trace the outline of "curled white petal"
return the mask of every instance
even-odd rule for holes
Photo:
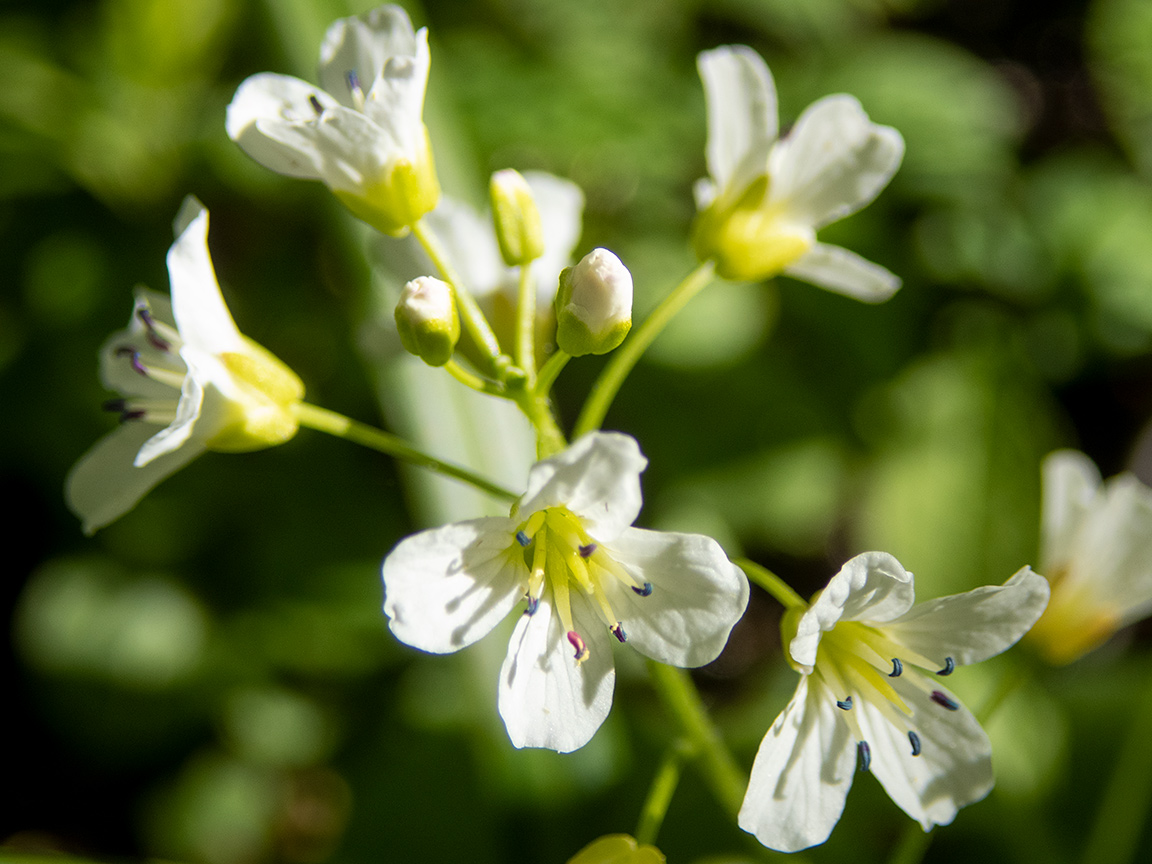
[[[904,142],[897,130],[872,123],[856,99],[843,93],[818,100],[802,113],[789,135],[777,143],[769,157],[770,201],[785,204],[791,217],[816,229],[852,213],[871,202],[893,177],[903,157]]]
[[[935,599],[918,605],[886,626],[886,632],[921,655],[944,664],[945,658],[950,657],[959,665],[971,664],[995,656],[1013,645],[1032,627],[1046,608],[1049,597],[1048,581],[1025,566],[1002,586],[985,586],[960,594]]]
[[[514,746],[552,749],[562,753],[571,752],[585,745],[607,717],[611,706],[615,677],[611,646],[607,631],[588,607],[582,595],[574,593],[571,599],[575,623],[589,650],[588,658],[578,665],[558,615],[553,612],[551,591],[545,591],[534,615],[521,615],[511,638],[507,655],[500,672],[498,696],[498,709]]]
[[[226,132],[249,156],[262,165],[280,174],[305,179],[322,179],[323,158],[315,144],[299,137],[288,137],[289,129],[315,121],[323,111],[338,106],[337,101],[327,93],[298,78],[270,73],[262,73],[248,77],[241,85],[227,108]],[[322,112],[317,112],[312,99],[320,106]]]
[[[601,542],[610,542],[635,521],[642,504],[639,476],[648,463],[633,437],[617,433],[594,432],[580,438],[561,453],[537,463],[530,470],[527,489],[518,506],[519,519],[549,507],[564,506],[581,519],[587,532]]]
[[[514,526],[508,518],[490,517],[455,523],[405,538],[385,559],[382,572],[385,589],[384,613],[389,617],[389,627],[398,639],[419,649],[435,653],[447,653],[461,649],[490,632],[524,595],[528,573],[522,558],[517,558],[510,546]]]
[[[868,303],[878,303],[886,301],[900,289],[902,283],[900,278],[880,265],[873,263],[842,247],[816,242],[804,255],[784,270],[786,275]]]
[[[888,622],[902,615],[912,607],[914,600],[913,578],[892,555],[881,552],[867,552],[850,559],[832,579],[799,621],[797,634],[790,643],[789,651],[794,661],[802,667],[813,668],[821,635],[830,630],[841,620],[849,621]]]
[[[652,593],[642,597],[629,587],[616,582],[609,586],[609,600],[621,623],[630,643],[643,654],[661,662],[682,667],[698,667],[714,660],[724,648],[732,628],[744,613],[749,597],[748,581],[741,570],[729,561],[719,544],[706,536],[628,528],[613,542],[610,551],[612,557],[641,580],[652,585]]]
[[[841,815],[856,767],[856,742],[851,738],[847,725],[835,716],[835,702],[813,676],[802,676],[796,692],[763,739],[752,768],[749,785],[738,818],[740,827],[756,836],[763,845],[783,852],[792,852],[825,842]]]
[[[697,65],[704,86],[707,108],[707,131],[706,160],[710,177],[719,188],[739,192],[753,179],[766,170],[770,148],[777,136],[777,99],[773,79],[763,59],[753,50],[744,46],[725,46],[699,54]]]

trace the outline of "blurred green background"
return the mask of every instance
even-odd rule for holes
[[[135,283],[166,291],[171,220],[187,192],[212,210],[211,253],[237,324],[300,373],[312,401],[376,423],[388,398],[387,351],[373,341],[387,317],[368,237],[319,186],[275,176],[249,160],[224,135],[224,109],[242,78],[267,69],[312,79],[320,40],[330,21],[375,4],[334,0],[17,0],[0,6],[0,473],[13,510],[4,522],[10,635],[4,656],[5,780],[11,801],[0,813],[0,840],[8,849],[222,864],[339,861],[562,862],[599,834],[631,830],[668,735],[668,722],[632,652],[621,651],[615,710],[589,747],[571,756],[513,750],[495,713],[495,673],[506,646],[500,633],[456,657],[427,657],[392,641],[380,610],[379,561],[418,522],[409,515],[405,476],[379,455],[305,431],[286,446],[247,455],[209,454],[159,487],[125,518],[87,540],[61,499],[67,468],[112,425],[93,361],[104,338],[127,321]],[[1058,445],[1083,448],[1108,476],[1128,467],[1152,482],[1152,3],[1135,0],[1054,0],[1046,5],[995,0],[432,0],[403,5],[431,34],[433,65],[426,113],[445,189],[477,203],[494,168],[544,169],[577,181],[588,195],[580,253],[606,244],[634,270],[638,318],[690,269],[691,182],[704,174],[704,106],[694,55],[717,44],[746,43],[762,52],[776,77],[785,126],[815,97],[846,90],[907,138],[907,159],[892,185],[869,209],[821,233],[902,275],[906,286],[890,303],[874,308],[794,282],[712,286],[660,340],[623,390],[606,424],[636,435],[649,459],[643,524],[709,533],[811,593],[856,551],[884,548],[913,570],[924,598],[1003,580],[1036,557],[1040,458]],[[1079,861],[1123,740],[1152,675],[1145,626],[1064,671],[1032,672],[995,716],[997,790],[934,836],[926,861]],[[744,766],[796,682],[780,655],[775,603],[758,590],[726,653],[696,679]],[[659,841],[672,862],[756,855],[688,768]],[[888,861],[908,822],[870,778],[860,777],[834,837],[805,860]],[[977,708],[1019,663],[1010,656],[957,675],[956,689]],[[574,361],[557,386],[558,411],[571,424],[601,361]]]

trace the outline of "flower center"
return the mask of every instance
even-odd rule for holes
[[[606,587],[618,582],[644,597],[651,594],[652,584],[638,580],[610,556],[603,546],[588,534],[581,522],[567,507],[559,506],[538,511],[518,526],[514,538],[524,549],[530,573],[526,594],[528,606],[525,614],[533,615],[546,586],[551,588],[555,608],[565,629],[567,638],[574,648],[576,663],[582,663],[590,654],[589,648],[574,626],[571,592],[582,592],[591,602],[593,608],[618,641],[625,643],[627,636],[609,601]]]
[[[934,685],[928,675],[949,676],[955,669],[955,659],[947,656],[942,664],[926,657],[889,637],[877,628],[859,622],[841,621],[831,630],[823,634],[818,648],[815,669],[833,694],[837,694],[836,703],[858,743],[862,770],[868,771],[871,752],[852,709],[857,701],[865,701],[879,709],[884,719],[907,734],[913,757],[921,754],[921,739],[913,727],[915,713],[893,686],[892,679],[900,678],[929,695],[929,700],[947,710],[956,711],[960,706],[952,697]],[[912,667],[904,676],[906,664]]]

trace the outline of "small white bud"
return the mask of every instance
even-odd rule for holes
[[[453,289],[449,284],[433,277],[424,276],[410,281],[405,285],[395,312],[397,328],[403,347],[432,366],[442,366],[450,360],[460,335],[460,326]]]
[[[544,249],[543,233],[540,215],[530,187],[522,175],[513,169],[504,169],[493,174],[490,181],[490,196],[495,230],[502,257],[508,266],[522,266],[540,257]]]
[[[632,275],[614,253],[599,247],[588,254],[576,265],[562,271],[555,303],[557,322],[557,346],[572,356],[607,353],[619,345],[630,330],[633,292]]]

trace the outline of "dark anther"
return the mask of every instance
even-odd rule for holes
[[[903,668],[902,661],[897,658],[892,658],[893,670],[888,677],[896,678],[902,674]]]
[[[525,609],[525,614],[529,616],[534,615],[537,609],[539,601],[538,598],[532,597],[528,597],[526,611]]]
[[[945,657],[945,665],[943,669],[937,671],[936,674],[940,676],[947,676],[952,674],[955,669],[955,660],[951,657]]]
[[[940,691],[933,691],[931,695],[932,701],[948,710],[953,711],[957,711],[960,705],[956,701]]]
[[[914,757],[920,755],[921,751],[921,743],[918,734],[914,731],[909,731],[908,736],[912,750],[912,754]]]
[[[353,70],[351,70],[346,73],[346,81],[351,92],[356,93],[362,93],[361,87],[357,73]]]
[[[139,374],[146,376],[149,374],[140,359],[139,352],[131,347],[123,346],[115,350],[115,355],[119,357],[129,357],[133,369]]]
[[[588,558],[594,553],[597,547],[596,543],[590,543],[586,545],[582,545],[578,547],[578,552],[581,558]]]
[[[860,741],[858,744],[858,752],[861,764],[860,767],[861,772],[868,772],[870,768],[871,756],[870,747],[866,741]]]
[[[625,643],[627,640],[627,636],[621,625],[618,623],[610,627],[610,630],[620,643]]]
[[[846,699],[842,700],[837,700],[836,704],[839,709],[846,710],[850,710],[853,706],[853,699],[850,695]]]
[[[319,117],[323,112],[323,107],[318,98],[315,94],[310,94],[309,99],[310,104],[314,111]]]
[[[111,399],[104,402],[101,407],[104,411],[124,413],[126,406],[126,400],[122,399]]]
[[[146,337],[151,345],[158,350],[166,353],[171,350],[171,345],[165,340],[158,335],[156,324],[154,319],[148,306],[142,303],[136,306],[136,313],[146,328]]]
[[[523,547],[527,547],[531,542],[531,538],[523,531],[518,531],[515,536],[518,543]]]
[[[567,639],[575,650],[575,654],[574,658],[578,664],[588,658],[590,652],[582,638],[574,631],[567,632]]]
[[[635,593],[642,597],[646,597],[651,595],[653,588],[652,584],[649,582],[645,582],[641,588],[638,588],[633,586],[632,589]]]

